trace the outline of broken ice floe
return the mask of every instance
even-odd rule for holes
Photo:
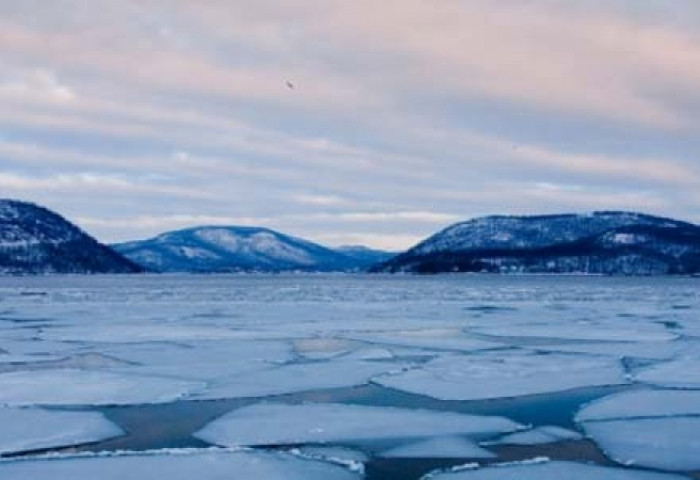
[[[604,451],[610,457],[620,463],[674,471],[700,470],[700,391],[664,390],[645,390],[626,392],[606,397],[586,406],[576,415],[576,420],[581,423],[586,432]]]
[[[505,345],[494,342],[471,338],[463,333],[460,329],[450,329],[422,328],[424,329],[389,331],[357,334],[351,335],[352,339],[376,344],[433,350],[444,350],[468,352],[503,348]]]
[[[299,455],[315,459],[322,459],[327,461],[331,461],[335,463],[338,461],[347,462],[366,463],[370,458],[367,454],[361,451],[342,447],[330,446],[304,446],[289,451],[295,455]]]
[[[556,354],[542,355],[518,352],[501,352],[475,355],[444,355],[414,369],[395,375],[377,377],[373,381],[382,385],[416,394],[426,395],[443,400],[474,400],[520,396],[562,391],[582,387],[622,384],[626,382],[624,370],[616,359],[576,355]]]
[[[689,342],[677,341],[669,342],[615,342],[545,345],[540,345],[532,348],[537,351],[560,352],[610,356],[618,358],[625,357],[658,360],[665,360],[670,359],[687,351],[697,348],[697,345]]]
[[[32,408],[0,408],[0,454],[4,454],[30,451],[67,446],[99,441],[123,435],[123,431],[104,417],[100,412],[80,412],[54,411]]]
[[[151,480],[158,478],[173,480],[227,480],[233,478],[263,480],[357,480],[360,476],[340,466],[303,459],[284,453],[272,453],[245,451],[187,450],[167,450],[156,452],[134,454],[81,456],[7,461],[0,461],[0,478],[7,480],[47,479],[58,480]]]
[[[272,367],[277,363],[293,360],[291,348],[287,343],[275,341],[240,341],[218,340],[216,341],[196,341],[180,344],[165,343],[123,344],[100,349],[113,357],[128,361],[131,365],[120,368],[119,372],[172,377],[185,379],[210,381],[215,379],[242,373],[250,373]]]
[[[253,339],[256,335],[249,331],[242,331],[216,326],[204,326],[146,322],[142,324],[135,324],[119,323],[95,326],[70,325],[63,328],[47,330],[41,338],[66,342],[126,343],[162,342],[167,341],[185,341],[236,339]],[[260,337],[266,337],[261,332]]]
[[[352,350],[353,346],[352,342],[346,340],[334,338],[305,338],[293,340],[293,345],[296,352],[303,357],[310,359],[327,359],[339,356]]]
[[[289,454],[308,460],[321,461],[342,466],[353,472],[357,473],[364,476],[365,470],[364,464],[369,460],[369,456],[360,451],[341,447],[307,446],[299,448],[295,448],[288,450]]]
[[[248,372],[228,377],[217,382],[212,383],[191,397],[198,399],[216,399],[258,397],[277,395],[324,389],[348,387],[366,384],[374,376],[403,369],[402,365],[385,362],[374,362],[355,360],[335,360],[325,362],[301,363],[269,368],[252,372]]]
[[[700,391],[664,390],[636,390],[608,396],[587,405],[576,414],[576,421],[581,422],[605,420],[613,420],[637,418],[694,415],[700,416]]]
[[[662,326],[656,324],[634,325],[635,328],[624,328],[607,324],[601,324],[584,322],[560,324],[555,323],[547,324],[519,324],[514,325],[478,327],[471,330],[473,332],[494,337],[516,337],[550,339],[596,341],[655,342],[675,340],[679,336],[667,330]]]
[[[422,438],[439,436],[462,435],[477,437],[492,436],[517,430],[522,427],[508,419],[497,417],[475,416],[446,412],[437,412],[384,407],[372,407],[331,404],[307,404],[301,405],[259,404],[236,410],[214,421],[195,434],[197,438],[220,446],[247,446],[285,444],[319,443],[407,438]]]
[[[495,441],[487,442],[486,445],[537,445],[555,443],[564,441],[579,440],[583,438],[580,433],[555,426],[544,426],[521,432],[518,432],[504,436]]]
[[[438,458],[461,459],[485,459],[496,458],[495,454],[481,447],[475,442],[461,437],[453,436],[446,437],[436,437],[400,446],[381,452],[379,456],[387,458]]]
[[[682,480],[687,478],[677,475],[618,468],[614,468],[568,462],[525,462],[520,463],[482,468],[471,467],[456,471],[428,475],[423,479],[436,480],[576,480]]]
[[[669,418],[649,418],[630,420],[619,420],[588,422],[583,424],[586,432],[602,449],[608,456],[619,463],[672,471],[696,471],[700,469],[700,417],[671,417]]]
[[[63,370],[22,371],[0,374],[0,404],[11,405],[106,405],[160,403],[173,401],[180,398],[188,392],[203,387],[201,383],[162,378],[97,371],[67,369]]]
[[[682,358],[675,360],[662,363],[646,369],[637,374],[635,378],[637,381],[666,387],[679,388],[696,388],[700,389],[700,358]]]

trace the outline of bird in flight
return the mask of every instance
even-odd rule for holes
[[[295,86],[291,81],[287,80],[286,81],[286,85],[289,89],[294,90],[295,88]]]

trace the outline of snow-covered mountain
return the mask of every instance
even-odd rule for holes
[[[460,271],[481,272],[581,273],[626,274],[630,275],[700,273],[700,227],[688,223],[636,213],[624,212],[596,212],[584,215],[557,215],[524,217],[508,216],[484,217],[453,225],[422,242],[408,251],[373,268],[374,271],[427,273]]]
[[[54,212],[34,204],[14,200],[0,199],[0,274],[55,273],[134,273],[143,270],[138,266],[107,247],[101,244],[81,230]]]
[[[352,271],[365,270],[371,262],[352,254],[333,250],[311,242],[283,234],[266,228],[209,226],[193,228],[165,233],[149,240],[131,242],[113,245],[115,249],[128,258],[149,270],[161,272],[203,272],[268,271]]]

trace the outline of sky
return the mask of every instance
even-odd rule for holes
[[[104,242],[142,239],[165,231],[199,225],[261,225],[328,245],[359,244],[400,251],[451,223],[489,214],[533,214],[631,209],[700,223],[700,2],[693,0],[143,0],[0,0],[0,196],[36,202],[55,210]]]

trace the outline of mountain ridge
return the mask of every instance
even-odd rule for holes
[[[11,199],[0,199],[0,273],[11,274],[81,273],[138,273],[143,271],[141,267],[126,259],[98,241],[60,215],[44,207],[33,203]]]
[[[362,246],[327,247],[264,227],[240,226],[199,226],[163,233],[150,239],[120,243],[112,246],[103,245],[60,215],[34,203],[0,198],[0,274],[93,273],[178,272],[209,273],[244,272],[342,272],[435,273],[454,272],[588,274],[633,275],[700,274],[700,226],[688,222],[636,212],[610,210],[579,214],[574,213],[524,216],[502,215],[475,218],[448,226],[400,254],[375,250]]]
[[[478,218],[454,224],[434,234],[398,256],[372,268],[373,272],[392,272],[434,273],[453,272],[528,273],[584,273],[638,275],[667,274],[695,274],[700,272],[700,227],[691,223],[641,213],[611,210],[580,214],[513,216],[498,215]]]
[[[148,269],[161,272],[217,273],[247,271],[277,272],[284,271],[362,271],[377,262],[367,262],[366,256],[332,249],[307,240],[287,235],[265,227],[235,226],[199,226],[163,233],[149,239],[115,244],[111,246],[123,255]]]

